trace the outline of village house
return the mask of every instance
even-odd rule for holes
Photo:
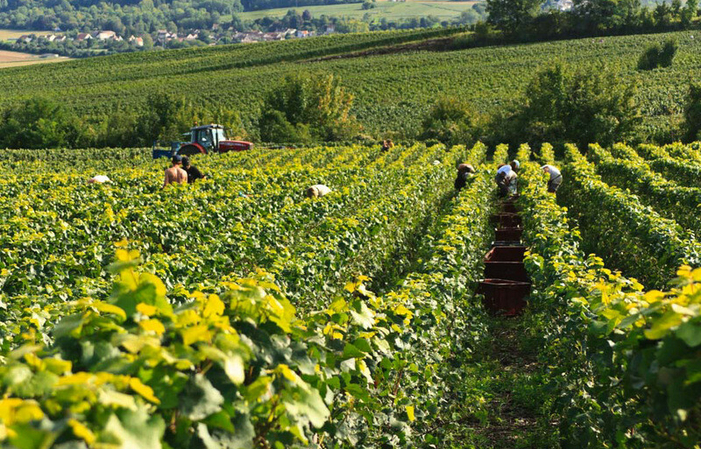
[[[33,41],[34,36],[32,35],[21,35],[17,40],[18,43],[29,43]]]
[[[91,34],[87,33],[79,33],[76,38],[76,41],[81,42],[81,41],[85,41],[93,38]]]
[[[143,47],[143,38],[141,37],[136,37],[133,35],[131,35],[128,40],[129,43],[138,47]]]

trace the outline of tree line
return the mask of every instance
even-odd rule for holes
[[[685,100],[683,119],[671,130],[662,135],[648,135],[642,125],[642,117],[636,97],[636,81],[626,81],[614,70],[604,65],[590,70],[575,70],[564,64],[555,64],[536,73],[517,100],[488,114],[479,114],[468,103],[453,97],[440,97],[424,117],[421,127],[412,134],[399,135],[388,129],[381,135],[368,135],[352,113],[354,95],[333,75],[290,75],[266,94],[257,119],[245,125],[236,111],[224,108],[209,109],[192,103],[182,97],[166,93],[152,93],[138,111],[121,107],[109,114],[97,116],[78,116],[51,99],[38,97],[6,109],[0,115],[0,148],[47,148],[124,147],[147,146],[158,140],[182,141],[182,134],[195,124],[217,122],[229,130],[229,137],[284,144],[365,141],[397,136],[402,139],[444,143],[448,145],[471,144],[479,140],[488,144],[528,142],[532,144],[573,142],[583,147],[594,142],[606,145],[622,141],[634,143],[652,140],[662,144],[682,139],[690,141],[701,139],[701,84],[690,84]]]
[[[507,38],[521,40],[541,40],[582,36],[618,34],[626,34],[659,30],[686,29],[692,27],[699,12],[699,0],[687,0],[684,5],[681,0],[672,0],[671,3],[663,2],[650,6],[643,5],[640,0],[573,0],[571,9],[563,11],[558,9],[556,0],[486,0],[486,9],[488,16],[487,24],[500,32]]]

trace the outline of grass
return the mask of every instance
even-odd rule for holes
[[[65,57],[51,58],[42,58],[37,55],[25,53],[1,50],[0,51],[0,68],[16,67],[44,63],[65,61],[70,59]]]
[[[458,17],[464,11],[470,10],[477,1],[433,1],[429,0],[398,2],[384,1],[377,1],[375,9],[362,10],[362,3],[312,6],[305,6],[297,8],[283,8],[246,12],[239,14],[243,20],[253,20],[265,17],[283,17],[289,9],[297,9],[300,13],[304,10],[309,10],[314,18],[322,15],[344,17],[355,19],[361,19],[367,14],[374,20],[386,19],[392,21],[396,20],[426,17],[430,15],[437,17],[442,20],[446,20]]]

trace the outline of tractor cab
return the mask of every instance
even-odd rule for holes
[[[251,142],[227,140],[225,133],[225,129],[222,125],[214,124],[192,127],[190,133],[190,142],[182,144],[176,154],[184,155],[203,154],[214,152],[222,153],[230,151],[240,151],[252,149],[253,145]]]
[[[191,142],[197,143],[209,152],[213,148],[219,148],[219,142],[227,140],[222,126],[218,125],[210,125],[197,127],[191,129]]]

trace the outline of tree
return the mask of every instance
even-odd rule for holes
[[[487,4],[486,11],[489,15],[488,22],[493,25],[498,29],[509,34],[516,34],[533,19],[539,11],[543,0],[487,0]]]
[[[574,0],[574,4],[573,11],[576,18],[577,27],[587,33],[599,33],[627,26],[637,25],[640,20],[640,13],[641,11],[640,0]]]
[[[2,122],[0,126],[0,145],[11,148],[28,148],[32,149],[53,147],[54,148],[68,146],[68,136],[73,133],[75,118],[66,112],[60,104],[44,98],[33,98],[18,107],[11,107],[4,112]]]
[[[692,83],[687,94],[684,112],[684,122],[687,138],[689,141],[701,139],[701,84],[697,83]]]
[[[597,142],[606,145],[632,138],[640,120],[639,109],[635,99],[636,85],[624,83],[618,75],[604,67],[575,72],[559,64],[537,74],[526,89],[526,104],[521,108],[519,120],[523,130],[537,140],[544,141],[571,141],[583,146],[589,143]]]
[[[150,34],[144,34],[142,38],[143,38],[143,49],[145,50],[149,50],[153,49],[154,45],[154,43],[153,39]]]
[[[681,10],[681,23],[684,28],[688,28],[692,25],[693,21],[697,14],[699,6],[699,0],[687,0],[685,7]]]
[[[468,104],[458,99],[450,97],[442,97],[435,103],[430,111],[423,121],[420,139],[427,140],[435,139],[449,146],[461,144],[468,145],[472,144],[478,135],[478,130],[476,116]]]
[[[195,107],[183,97],[167,93],[157,92],[149,95],[146,100],[146,108],[139,120],[140,135],[144,140],[144,144],[149,144],[156,140],[180,140],[182,133],[190,128],[195,122],[198,115],[201,115],[201,111]]]
[[[273,142],[318,141],[336,141],[352,138],[359,129],[355,118],[349,114],[354,97],[341,86],[339,79],[331,75],[319,75],[315,76],[289,76],[277,87],[271,90],[266,96],[262,113],[258,123],[262,140]]]

